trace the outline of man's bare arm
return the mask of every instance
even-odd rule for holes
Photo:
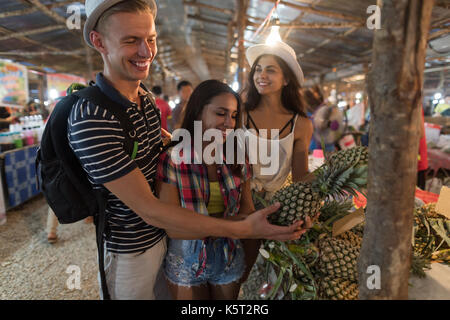
[[[118,197],[121,201],[142,218],[148,224],[164,229],[169,232],[186,234],[186,231],[190,233],[194,239],[200,239],[207,236],[222,237],[228,237],[236,239],[243,238],[262,238],[280,240],[287,240],[298,239],[304,231],[299,231],[301,223],[296,223],[288,227],[275,226],[268,223],[267,216],[279,208],[275,205],[250,215],[247,219],[240,221],[231,221],[205,216],[172,204],[162,202],[154,196],[144,176],[138,168],[128,174],[104,185],[109,190]]]

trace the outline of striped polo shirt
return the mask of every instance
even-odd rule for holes
[[[136,168],[139,168],[147,180],[153,193],[155,193],[154,183],[161,143],[160,121],[158,115],[159,110],[151,103],[153,98],[146,88],[141,84],[140,93],[142,109],[141,111],[136,104],[129,101],[107,82],[103,75],[99,73],[96,78],[96,85],[112,100],[123,106],[135,127],[136,134],[139,144],[136,157],[133,161],[130,156],[124,149],[125,133],[117,119],[105,109],[84,99],[79,99],[73,108],[68,120],[68,139],[72,149],[87,173],[88,177],[94,188],[104,188],[102,185],[124,176]],[[144,220],[129,208],[113,194],[109,192],[106,210],[106,219],[108,231],[106,235],[106,247],[109,252],[120,253],[132,253],[141,252],[152,247],[166,235],[164,230],[147,224]]]

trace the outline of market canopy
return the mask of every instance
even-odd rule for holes
[[[241,58],[243,50],[239,51],[240,35],[244,38],[243,47],[264,42],[274,22],[273,17],[278,16],[281,38],[295,50],[308,82],[329,81],[345,78],[351,81],[366,73],[371,59],[373,30],[369,29],[367,21],[375,12],[367,9],[375,4],[373,0],[302,0],[277,1],[273,0],[232,0],[226,1],[212,0],[159,0],[156,24],[158,33],[158,54],[152,70],[151,83],[175,83],[184,78],[194,83],[211,78],[233,81],[237,72],[245,66],[245,60]],[[82,27],[86,18],[83,1],[9,0],[0,2],[0,57],[23,63],[38,70],[61,72],[85,76],[102,69],[101,56],[86,46],[82,38]],[[450,67],[450,6],[447,1],[437,0],[433,9],[427,54],[425,88],[448,87],[450,78],[447,71]],[[67,21],[76,26],[77,21],[73,17],[78,11],[81,15],[80,28],[69,30]],[[276,13],[263,24],[271,12]]]

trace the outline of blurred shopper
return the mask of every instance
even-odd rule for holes
[[[189,98],[193,91],[193,86],[189,81],[183,80],[177,84],[177,89],[180,101],[172,111],[172,118],[169,124],[169,131],[171,132],[181,125],[182,120],[184,116],[184,110]]]
[[[9,125],[13,123],[15,121],[15,117],[12,117],[10,108],[4,107],[0,107],[0,131],[9,131]]]
[[[322,107],[326,105],[325,100],[323,96],[323,93],[319,85],[314,86],[303,90],[303,95],[305,102],[307,105],[307,114],[309,119],[313,120],[314,115],[317,110]],[[309,151],[311,152],[316,149],[322,149],[321,141],[318,141],[313,135],[309,147]],[[335,150],[335,146],[332,142],[325,145],[325,151],[330,152]]]
[[[434,115],[449,116],[450,116],[450,95],[446,95],[444,100],[438,104],[436,106],[434,110]]]
[[[161,86],[155,86],[152,88],[152,92],[155,96],[155,102],[161,113],[161,126],[164,130],[168,130],[168,122],[172,117],[172,111],[169,105],[164,99],[164,97]]]
[[[428,168],[427,144],[426,139],[425,129],[424,122],[424,110],[422,107],[421,114],[422,112],[421,119],[421,135],[419,144],[418,167],[418,171],[417,186],[423,190],[425,190],[426,186],[426,172]]]

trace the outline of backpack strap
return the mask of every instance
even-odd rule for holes
[[[98,254],[99,270],[100,276],[100,280],[103,300],[111,300],[107,285],[104,263],[105,258],[104,247],[104,232],[106,229],[106,216],[107,194],[108,192],[105,190],[99,189],[101,190],[94,190],[97,200],[99,207],[99,213],[95,220],[96,234],[96,238]]]
[[[156,114],[157,115],[160,126],[161,126],[161,113],[159,109],[156,105],[156,101],[155,98],[152,93],[150,93],[149,98],[151,107],[152,107]]]
[[[120,122],[121,126],[125,133],[125,137],[124,146],[125,150],[131,157],[132,160],[136,157],[138,148],[138,143],[134,126],[131,122],[128,115],[125,110],[123,106],[115,102],[109,98],[101,91],[99,87],[95,86],[90,86],[81,90],[72,93],[77,97],[85,99],[105,109],[114,115]]]

